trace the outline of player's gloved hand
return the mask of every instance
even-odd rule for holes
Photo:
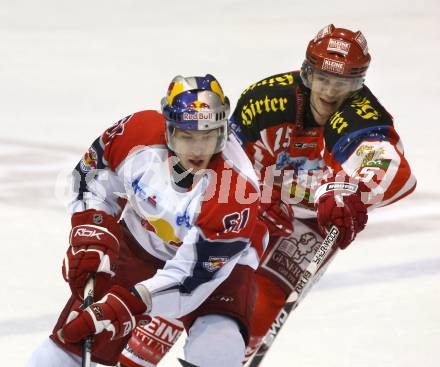
[[[368,218],[367,209],[361,198],[361,193],[370,191],[363,182],[351,183],[346,180],[331,179],[327,181],[317,189],[315,196],[315,205],[319,227],[322,235],[325,236],[331,225],[337,226],[340,232],[337,243],[340,249],[344,249],[354,240],[357,234],[365,228]]]
[[[67,251],[63,262],[62,271],[64,279],[68,282],[72,292],[78,299],[83,299],[84,289],[86,282],[91,275],[95,273],[95,288],[94,292],[97,299],[103,296],[110,288],[113,285],[112,278],[115,274],[115,262],[118,257],[119,247],[119,239],[122,238],[122,231],[120,226],[112,216],[102,211],[91,209],[86,211],[74,213],[71,219],[72,227],[70,235],[70,245]]]
[[[99,301],[92,304],[84,310],[76,309],[69,314],[66,325],[63,328],[61,334],[64,340],[68,342],[75,343],[80,341],[90,335],[99,334],[103,333],[105,337],[99,338],[102,345],[111,340],[122,338],[130,334],[135,327],[138,321],[145,320],[151,321],[151,317],[147,315],[151,308],[151,297],[147,288],[141,285],[136,285],[134,294],[119,285],[111,287],[109,292]],[[94,348],[99,348],[99,346],[94,346]]]
[[[293,231],[293,227],[294,213],[291,205],[284,203],[281,199],[281,193],[279,188],[273,186],[272,193],[270,202],[265,202],[264,197],[260,204],[258,212],[259,217],[266,225],[271,236],[288,237]]]

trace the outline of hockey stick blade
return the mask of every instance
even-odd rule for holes
[[[294,290],[288,298],[283,308],[282,308],[272,324],[262,343],[257,350],[247,366],[248,367],[258,367],[278,335],[282,327],[286,322],[290,313],[297,307],[305,290],[310,286],[321,264],[323,264],[330,253],[336,242],[339,235],[339,231],[337,227],[333,225],[326,236],[321,245],[316,252],[312,260],[302,274],[296,285]]]
[[[180,358],[178,358],[178,360],[181,364],[184,367],[199,367],[186,361]]]

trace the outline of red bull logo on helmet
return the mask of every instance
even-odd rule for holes
[[[207,103],[197,100],[188,104],[187,103],[187,108],[196,110],[197,111],[203,110],[204,109],[208,109],[211,107]]]
[[[214,114],[211,112],[200,112],[190,113],[184,112],[182,117],[184,121],[203,120],[207,120],[211,121],[214,120]]]

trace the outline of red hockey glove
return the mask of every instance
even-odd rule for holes
[[[126,289],[120,286],[116,285],[99,301],[92,304],[83,311],[81,309],[77,309],[71,312],[65,325],[62,330],[62,337],[68,342],[75,343],[80,341],[90,335],[104,333],[105,337],[100,339],[100,343],[103,345],[109,341],[125,337],[135,328],[138,321],[143,320],[152,320],[147,314],[151,306],[151,297],[148,301],[148,305],[139,297],[134,295]],[[94,345],[94,348],[99,349],[100,346]],[[146,288],[143,286],[145,296]]]
[[[115,274],[115,262],[118,257],[119,245],[119,239],[122,238],[122,231],[119,225],[113,217],[102,211],[98,211],[90,209],[85,211],[73,214],[71,221],[72,223],[72,229],[70,235],[70,245],[67,251],[63,262],[62,271],[64,279],[68,282],[72,292],[78,299],[83,299],[84,288],[87,281],[91,274],[95,274],[95,295],[97,299],[101,298],[108,290],[113,285],[112,278]]]
[[[317,189],[315,196],[315,205],[317,212],[317,217],[320,230],[322,235],[325,236],[329,227],[333,224],[337,226],[340,232],[339,237],[337,242],[340,249],[344,249],[354,240],[357,234],[364,229],[368,219],[367,209],[361,198],[361,193],[370,190],[361,182],[355,184],[337,180],[328,181]]]
[[[259,207],[258,216],[266,225],[271,236],[288,237],[293,231],[293,227],[294,213],[291,205],[284,203],[281,199],[281,193],[279,189],[274,187],[272,190],[272,194],[270,203],[261,202]]]

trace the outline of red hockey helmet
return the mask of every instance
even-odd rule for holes
[[[332,74],[339,77],[354,79],[358,79],[359,83],[353,83],[357,88],[361,87],[369,65],[371,57],[368,51],[367,41],[360,31],[355,32],[342,28],[336,28],[332,23],[326,27],[320,30],[314,39],[309,42],[306,53],[306,57],[301,70],[301,76],[306,86],[310,87],[309,74],[314,70]]]

